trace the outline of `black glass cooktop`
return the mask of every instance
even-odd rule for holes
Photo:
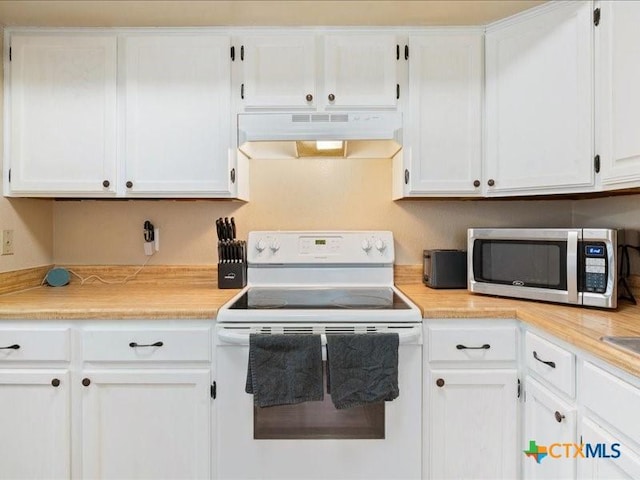
[[[350,288],[319,288],[315,287],[303,288],[279,288],[255,287],[248,290],[236,301],[229,308],[233,310],[284,309],[312,309],[329,310],[340,309],[377,310],[403,310],[410,309],[409,305],[401,298],[395,292],[392,288],[368,288],[364,287]]]

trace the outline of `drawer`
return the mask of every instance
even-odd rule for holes
[[[635,442],[640,446],[640,389],[594,365],[588,362],[584,362],[581,380],[580,394],[583,405]]]
[[[93,362],[105,361],[128,362],[200,361],[210,361],[211,351],[210,328],[171,329],[87,329],[82,331],[83,360]]]
[[[525,336],[525,358],[528,369],[536,374],[539,379],[555,387],[568,395],[572,398],[575,396],[575,358],[574,354],[528,331]]]
[[[0,364],[7,362],[32,361],[70,361],[70,332],[68,328],[62,328],[60,329],[6,329],[0,330]]]
[[[517,327],[513,326],[487,327],[450,327],[437,325],[428,327],[429,335],[429,342],[428,353],[430,361],[454,361],[466,362],[489,361],[517,361]]]

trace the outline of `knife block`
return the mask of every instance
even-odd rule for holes
[[[236,263],[218,263],[217,273],[218,275],[218,289],[238,289],[246,286],[247,280],[247,264],[244,262],[238,262]]]

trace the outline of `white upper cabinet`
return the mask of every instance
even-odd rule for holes
[[[75,195],[108,196],[116,194],[116,34],[13,34],[10,38],[11,56],[6,99],[8,113],[7,138],[5,149],[5,162],[9,161],[10,171],[5,186],[5,194],[30,195]]]
[[[314,109],[317,101],[316,94],[316,40],[314,35],[294,35],[272,34],[273,35],[248,36],[239,40],[242,44],[239,48],[234,45],[234,61],[242,63],[243,81],[241,88],[242,104],[245,109],[260,108],[306,109]]]
[[[486,158],[486,177],[488,195],[501,195],[559,193],[592,190],[594,176],[593,159],[593,11],[591,1],[554,3],[489,28],[486,35],[486,123],[487,135]]]
[[[324,97],[321,101],[330,109],[360,108],[395,108],[399,94],[397,67],[399,60],[399,48],[394,34],[377,35],[371,34],[351,34],[349,35],[326,35],[324,45],[325,50],[324,61]]]
[[[409,90],[408,113],[405,117],[405,140],[402,155],[404,169],[396,171],[394,182],[403,196],[432,196],[445,195],[472,196],[481,194],[482,132],[482,108],[483,46],[482,33],[457,32],[409,37]]]
[[[124,58],[125,137],[124,154],[124,177],[122,181],[127,195],[160,196],[233,196],[231,151],[230,62],[229,56],[230,41],[228,36],[195,34],[191,35],[153,35],[130,35],[123,38]]]
[[[12,31],[7,35],[11,48],[9,83],[6,93],[8,132],[5,161],[5,194],[17,196],[96,197],[186,197],[231,198],[245,196],[238,184],[247,184],[243,173],[239,172],[232,138],[230,40],[229,35],[204,32],[118,32],[109,33],[62,30],[58,33],[43,33],[33,30]]]
[[[596,65],[597,97],[596,111],[597,127],[596,153],[600,155],[601,163],[602,183],[605,189],[639,186],[640,178],[640,90],[640,31],[640,2],[618,1],[607,1],[600,4],[600,20],[596,32],[596,46],[597,50]]]
[[[340,110],[395,109],[397,105],[399,49],[395,34],[376,34],[364,32],[349,32],[341,34],[298,32],[287,34],[274,32],[266,34],[241,36],[234,43],[234,61],[240,65],[240,108],[246,111],[265,110]]]

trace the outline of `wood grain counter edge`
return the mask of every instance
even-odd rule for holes
[[[633,375],[640,377],[640,355],[605,343],[600,340],[604,335],[623,336],[640,336],[640,308],[624,303],[615,311],[610,311],[521,300],[515,300],[472,294],[464,290],[431,290],[421,284],[397,285],[401,291],[418,306],[425,321],[440,319],[517,319],[525,324],[536,328],[562,341],[572,345]]]

